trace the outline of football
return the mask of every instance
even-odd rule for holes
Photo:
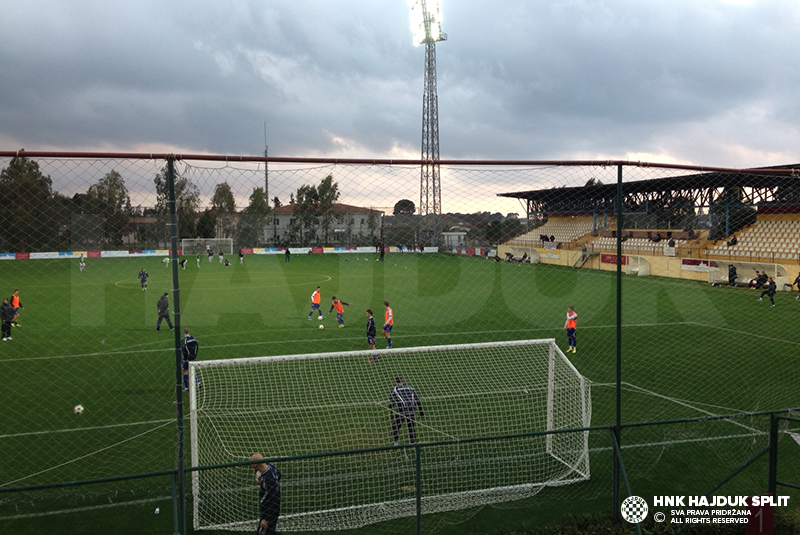
[[[322,316],[318,316],[318,320],[321,321],[322,321],[324,317]]]
[[[84,411],[85,410],[83,406],[80,404],[79,404],[74,407],[73,412],[77,415],[81,415]]]
[[[320,324],[318,328],[321,330],[324,329],[324,325]]]

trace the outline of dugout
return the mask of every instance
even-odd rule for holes
[[[737,278],[736,282],[737,286],[747,285],[751,279],[755,277],[755,271],[764,271],[776,281],[777,291],[791,291],[791,287],[793,280],[788,271],[783,265],[776,263],[741,261],[728,261],[714,260],[719,266],[719,270],[709,271],[708,283],[728,284],[728,266],[732,265],[736,268],[737,274]]]
[[[638,255],[625,255],[626,260],[625,267],[625,273],[629,275],[644,276],[648,276],[651,274],[650,263],[645,256]]]

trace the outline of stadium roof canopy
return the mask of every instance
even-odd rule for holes
[[[738,205],[758,205],[767,204],[800,205],[800,164],[757,169],[735,170],[716,170],[704,172],[700,167],[694,173],[678,176],[626,182],[622,181],[623,205],[628,207],[639,206],[669,206],[679,199],[684,201],[691,200],[693,207],[724,206],[730,202],[724,202],[723,195]],[[568,187],[557,187],[517,192],[499,193],[500,197],[516,198],[527,202],[529,214],[534,212],[551,213],[580,213],[616,210],[617,183]],[[674,169],[664,168],[665,173],[675,173]]]

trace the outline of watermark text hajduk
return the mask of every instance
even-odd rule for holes
[[[753,496],[653,496],[653,507],[737,507],[760,506],[774,506],[781,507],[788,506],[789,496],[762,496],[757,495]]]

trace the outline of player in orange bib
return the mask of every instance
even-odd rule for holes
[[[332,300],[331,308],[329,311],[329,315],[335,308],[336,312],[336,317],[339,324],[339,328],[344,328],[345,324],[343,320],[343,316],[344,312],[343,305],[348,306],[351,304],[340,300],[339,300],[333,295]]]
[[[316,289],[312,294],[311,299],[312,303],[310,312],[307,319],[310,320],[315,309],[317,310],[319,319],[324,319],[324,315],[323,317],[320,306],[321,295],[321,291],[318,285]]]
[[[11,325],[18,328],[22,325],[17,322],[20,312],[19,312],[23,307],[19,295],[19,290],[15,289],[11,297],[10,304],[13,310],[14,314]]]
[[[574,310],[574,306],[569,306],[567,311],[565,327],[561,330],[566,330],[568,338],[569,347],[567,351],[568,352],[576,353],[576,336],[577,314]]]
[[[387,341],[387,348],[392,348],[391,336],[391,332],[393,325],[393,312],[389,305],[389,301],[384,301],[385,311],[385,322],[383,328],[383,334]]]

